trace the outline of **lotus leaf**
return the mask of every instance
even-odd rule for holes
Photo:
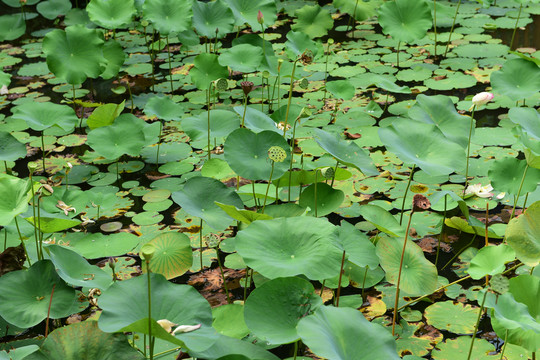
[[[366,220],[373,224],[378,229],[392,236],[399,237],[405,236],[405,229],[398,222],[395,217],[386,210],[379,206],[370,204],[360,207],[360,214]]]
[[[213,2],[194,1],[192,9],[193,11],[193,17],[192,19],[193,25],[199,35],[212,39],[213,38],[222,38],[232,31],[234,26],[234,19],[233,14],[230,8],[224,4],[223,0],[217,0]]]
[[[520,188],[521,180],[523,179],[523,184],[521,188],[521,194],[534,191],[538,185],[538,180],[540,177],[540,169],[532,168],[528,168],[524,178],[523,177],[527,166],[526,160],[521,160],[511,157],[505,157],[507,158],[498,159],[493,161],[487,175],[491,181],[491,185],[498,191],[507,192],[513,195],[517,195]]]
[[[131,22],[133,16],[135,15],[136,11],[134,0],[91,0],[88,4],[86,8],[89,17],[91,21],[107,29],[115,29],[124,27]]]
[[[59,277],[52,262],[48,260],[42,260],[33,264],[29,269],[10,272],[0,277],[0,285],[3,289],[0,293],[0,314],[5,320],[14,325],[23,328],[27,328],[38,324],[48,316],[53,319],[66,317],[80,310],[79,309],[76,292]],[[54,295],[51,302],[51,294],[54,289]]]
[[[505,244],[502,244],[497,246],[490,246],[480,249],[470,263],[469,268],[467,271],[473,279],[477,280],[488,275],[493,275],[501,273],[505,270],[505,264],[515,259],[515,252],[511,247]]]
[[[216,360],[244,360],[244,358],[262,360],[279,360],[279,357],[267,351],[261,346],[253,344],[249,341],[245,341],[221,335],[210,348],[204,351],[190,351],[190,354],[195,357],[202,359]]]
[[[255,72],[260,66],[263,59],[263,53],[262,48],[245,43],[247,44],[238,44],[228,49],[224,49],[218,59],[220,65],[230,67],[233,71],[237,71],[245,73]]]
[[[104,257],[117,256],[123,255],[134,249],[140,242],[138,236],[129,233],[121,232],[105,235],[101,233],[88,234],[80,233],[72,234],[65,240],[69,246],[86,258],[93,259]]]
[[[14,136],[7,132],[0,131],[0,160],[5,161],[14,161],[21,158],[25,157],[27,153],[26,146],[22,143],[17,140]]]
[[[288,41],[285,44],[285,49],[290,59],[295,59],[306,51],[311,51],[313,55],[314,59],[316,59],[318,55],[322,55],[323,51],[321,44],[310,39],[309,35],[300,32],[289,31],[286,36]]]
[[[213,110],[210,110],[210,139],[221,139],[227,137],[230,133],[239,128],[240,124],[240,118],[234,113],[226,110],[217,109]],[[206,111],[195,117],[191,117],[185,118],[182,122],[182,128],[191,139],[193,141],[207,139],[208,133],[208,112]]]
[[[26,24],[24,19],[21,14],[14,14],[12,15],[4,15],[0,16],[0,42],[14,40],[18,38],[24,34],[26,30]]]
[[[520,138],[522,143],[536,153],[540,153],[540,115],[537,110],[530,108],[512,108],[508,113],[510,120],[514,123],[520,125],[521,137]]]
[[[345,80],[333,80],[335,81],[330,81],[326,83],[326,88],[334,97],[346,100],[349,100],[353,98],[355,94],[355,89],[353,85],[349,81]]]
[[[216,204],[226,212],[230,216],[234,219],[250,225],[253,221],[260,220],[268,220],[272,219],[272,216],[243,209],[239,209],[232,205],[223,204],[216,202]]]
[[[177,103],[168,97],[162,96],[154,96],[149,99],[146,104],[144,108],[144,113],[148,116],[155,116],[159,119],[168,121],[173,120],[180,120],[184,112],[184,108],[181,104]]]
[[[218,61],[218,55],[206,53],[202,53],[197,55],[193,61],[194,67],[190,71],[190,75],[192,80],[199,90],[204,90],[209,89],[210,83],[220,78],[226,78],[229,76],[229,72],[225,66],[221,66]]]
[[[252,107],[248,106],[246,109],[244,123],[246,127],[256,133],[266,130],[274,131],[279,133],[280,132],[272,118],[260,111]],[[233,108],[235,112],[242,116],[245,108],[241,106],[237,106]]]
[[[424,315],[428,323],[438,329],[460,334],[469,334],[474,332],[476,320],[478,316],[478,309],[466,304],[459,303],[454,303],[454,301],[446,301],[442,302],[438,302],[426,308]]]
[[[427,3],[423,0],[395,0],[397,1],[385,2],[378,10],[378,19],[384,33],[390,35],[397,40],[409,43],[422,38],[426,35],[427,30],[432,27],[432,18],[430,9]]]
[[[263,27],[266,28],[274,24],[277,18],[277,12],[275,0],[224,0],[233,12],[235,19],[235,25],[240,26],[247,22],[254,31],[259,31],[261,27],[257,18],[258,12],[261,11],[263,15]]]
[[[301,319],[298,325],[297,330],[302,340],[316,355],[335,360],[349,360],[354,358],[358,360],[379,359],[396,360],[400,358],[397,354],[395,341],[389,332],[380,325],[370,322],[357,310],[349,308],[336,308],[328,306],[322,306],[312,315],[307,316]]]
[[[540,91],[540,67],[534,63],[520,58],[508,60],[504,65],[501,70],[492,73],[491,80],[490,78],[494,93],[508,96],[511,100],[516,101],[524,99],[536,94]]]
[[[61,105],[48,102],[43,103],[39,102],[28,102],[11,109],[13,113],[12,118],[18,120],[22,120],[26,122],[30,128],[39,132],[51,127],[56,126],[66,131],[70,131],[75,127],[78,122],[78,118],[72,108],[66,105]]]
[[[213,326],[221,335],[225,335],[234,338],[241,339],[248,335],[249,330],[244,320],[244,305],[236,304],[226,304],[212,309],[213,319]]]
[[[380,5],[380,0],[372,0],[368,2],[352,0],[333,0],[333,6],[339,9],[343,12],[345,12],[352,16],[355,20],[360,21],[370,18],[376,14],[376,10]]]
[[[163,35],[169,35],[173,32],[181,32],[189,29],[191,25],[192,11],[192,0],[146,0],[143,5],[143,18],[150,22],[154,27],[158,31]]]
[[[309,207],[311,210],[307,213],[312,216],[324,216],[338,209],[343,203],[345,196],[342,190],[332,188],[331,186],[325,183],[317,183],[316,185],[312,184],[303,190],[300,196],[299,205],[303,207]],[[317,211],[314,211],[316,207]]]
[[[60,16],[64,16],[71,10],[72,6],[71,2],[68,0],[46,0],[48,1],[43,1],[37,4],[36,8],[39,13],[44,17],[50,20],[54,19]]]
[[[280,218],[264,221],[256,221],[237,234],[235,241],[237,251],[242,257],[247,265],[264,276],[271,279],[279,277],[295,276],[302,274],[313,280],[329,278],[339,274],[340,263],[342,255],[342,251],[336,245],[335,227],[325,219],[306,217],[295,217],[291,218]]]
[[[454,339],[449,339],[436,345],[436,351],[431,352],[434,360],[446,360],[450,359],[455,360],[467,360],[471,342],[471,337],[467,336],[461,336]],[[495,358],[498,356],[489,356],[488,354],[495,352],[495,347],[485,339],[475,339],[474,346],[470,358],[473,359],[486,359]]]
[[[81,221],[75,219],[71,219],[66,216],[62,214],[52,214],[48,216],[42,212],[41,216],[38,218],[32,217],[28,217],[24,219],[33,225],[40,231],[48,234],[58,232],[69,229],[80,224]]]
[[[296,11],[297,21],[290,27],[295,31],[306,34],[311,38],[317,38],[326,35],[329,29],[333,28],[333,20],[329,12],[318,5],[307,5]]]
[[[520,216],[511,220],[506,228],[505,237],[508,244],[515,250],[517,258],[524,263],[530,266],[537,266],[540,262],[540,201],[537,201],[528,207],[526,211]]]
[[[30,191],[31,187],[30,181],[21,179],[10,175],[0,174],[0,226],[6,226],[10,224],[16,216],[26,211],[28,207],[28,203],[32,196]]]
[[[147,243],[155,246],[155,252],[150,261],[150,268],[152,272],[162,274],[167,279],[171,279],[180,276],[190,269],[192,265],[193,259],[192,251],[189,237],[182,233],[174,232],[165,232],[160,234],[149,242]],[[146,266],[143,270],[147,271]]]
[[[87,28],[82,25],[69,26],[64,30],[54,30],[48,33],[43,40],[43,51],[46,55],[48,67],[52,73],[73,85],[82,84],[88,77],[93,78],[97,78],[106,68],[107,61],[103,55],[103,47],[104,41],[97,30]]]
[[[94,129],[99,127],[111,125],[114,121],[122,112],[125,106],[125,100],[121,104],[113,104],[115,103],[101,105],[95,108],[94,110],[87,119],[87,124],[90,129]]]
[[[376,254],[376,250],[375,246],[364,233],[355,228],[352,224],[342,219],[339,229],[339,241],[347,254],[349,262],[361,267],[368,267],[371,269],[375,269],[379,264]]]
[[[271,344],[281,344],[290,343],[296,341],[300,338],[297,331],[297,325],[299,320],[317,310],[323,303],[321,298],[316,294],[313,286],[309,281],[295,277],[280,278],[280,277],[266,282],[254,290],[250,295],[246,301],[244,310],[246,325],[255,335]]]
[[[99,75],[104,79],[110,79],[118,75],[120,69],[124,63],[126,56],[123,50],[121,45],[116,41],[112,40],[108,40],[103,47],[103,55],[107,62],[104,71]]]

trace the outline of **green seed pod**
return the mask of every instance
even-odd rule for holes
[[[282,148],[278,146],[273,146],[268,149],[268,155],[269,159],[275,162],[282,162],[286,159],[287,155],[285,150]]]
[[[266,70],[262,72],[262,74],[263,78],[264,78],[268,79],[270,76],[270,75],[269,71],[266,71]]]
[[[334,169],[331,167],[320,168],[321,173],[324,178],[329,179],[333,178],[335,173]]]
[[[328,44],[332,45],[334,43],[334,39],[330,38],[328,40]]]
[[[148,21],[143,19],[143,20],[140,21],[140,22],[143,27],[147,27],[149,24],[149,22]]]
[[[31,173],[35,172],[38,166],[37,163],[33,162],[29,162],[27,165],[28,168]]]
[[[205,239],[206,243],[209,248],[216,248],[218,247],[220,242],[221,242],[221,239],[219,235],[212,233],[211,233],[207,235]]]
[[[302,78],[302,79],[299,84],[299,86],[303,89],[307,89],[309,85],[309,81],[305,78]]]
[[[146,260],[144,261],[150,261],[154,254],[156,249],[154,245],[150,243],[146,243],[141,247],[140,256]]]
[[[226,91],[228,88],[228,84],[227,80],[223,78],[218,78],[220,79],[215,80],[214,84],[216,88],[217,91]]]

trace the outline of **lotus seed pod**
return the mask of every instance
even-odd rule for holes
[[[146,260],[146,261],[150,261],[154,254],[156,249],[154,245],[150,243],[146,243],[141,247],[140,256]]]
[[[217,90],[218,91],[226,91],[228,88],[228,84],[227,80],[223,78],[218,78],[214,83]]]
[[[330,38],[328,40],[328,44],[331,45],[334,43],[334,39]]]
[[[321,173],[324,178],[329,179],[333,178],[335,173],[334,169],[331,167],[320,168]]]
[[[28,168],[31,173],[35,172],[38,166],[37,163],[33,162],[29,162],[27,165]]]
[[[262,74],[263,78],[264,78],[268,79],[270,76],[270,75],[269,71],[266,70],[262,72]]]
[[[253,82],[248,81],[244,81],[240,83],[241,86],[243,91],[246,96],[252,91],[254,86]]]
[[[282,162],[286,159],[287,155],[285,150],[282,148],[278,146],[273,146],[268,149],[268,156],[272,161],[277,162]]]
[[[149,24],[149,22],[148,21],[143,19],[143,20],[140,21],[140,22],[143,27],[147,27]]]
[[[216,248],[218,247],[221,240],[220,236],[216,234],[212,233],[210,234],[208,234],[205,239],[207,246],[211,248]]]
[[[302,78],[302,79],[299,84],[299,86],[303,89],[307,89],[309,85],[309,81],[305,78]]]
[[[431,205],[430,202],[426,196],[419,194],[415,194],[413,197],[413,210],[414,212],[423,211],[429,209]]]
[[[497,274],[491,277],[490,283],[491,289],[495,292],[499,294],[503,294],[507,292],[509,289],[509,279],[504,276],[501,274]]]

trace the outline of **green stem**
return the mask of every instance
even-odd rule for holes
[[[220,271],[222,278],[224,288],[226,293],[227,299],[227,303],[230,304],[232,303],[229,292],[225,277],[223,268],[219,255],[217,246],[216,248],[217,260]]]
[[[292,201],[291,200],[291,192],[292,172],[292,168],[294,157],[295,136],[296,125],[298,121],[299,118],[297,118],[294,123],[293,126],[292,146],[291,156],[289,166],[289,175],[288,194],[288,202]]]
[[[255,185],[255,181],[253,181],[251,182],[252,186],[252,192],[254,201],[254,205],[257,209],[258,205],[258,204],[256,196]]]
[[[173,87],[172,72],[171,56],[170,51],[169,41],[169,37],[167,34],[166,39],[166,41],[168,57],[169,70],[170,80],[171,96],[174,91]]]
[[[392,336],[396,335],[395,334],[395,326],[397,318],[400,287],[400,283],[403,263],[405,251],[409,233],[410,226],[413,214],[414,214],[414,208],[410,215],[406,231],[400,262],[397,282],[396,285],[395,301],[394,306],[392,325]]]
[[[245,117],[247,109],[247,104],[248,96],[246,95],[244,95],[244,109],[242,118],[241,127],[242,128],[244,128]]]
[[[42,155],[42,158],[43,174],[46,174],[45,157],[45,150],[44,139],[43,130],[41,133]]]
[[[208,89],[206,90],[207,96],[207,128],[208,126],[207,133],[208,159],[209,161],[211,158],[211,144],[210,127],[211,129],[210,122],[210,90],[212,85],[210,85],[210,89]]]
[[[408,181],[405,192],[404,197],[402,203],[400,218],[400,226],[402,223],[403,218],[405,203],[406,199],[410,186],[415,168],[415,164],[413,164],[413,166],[411,169]]]
[[[506,329],[505,333],[504,344],[501,352],[500,359],[498,360],[502,360],[504,359],[504,355],[507,343],[508,331],[508,329]]]
[[[435,37],[434,42],[435,47],[434,48],[434,57],[437,57],[437,36],[436,13],[436,0],[433,0],[434,8],[434,19],[433,17],[434,33]]]
[[[328,70],[328,64],[330,49],[330,43],[327,43],[326,56],[325,65],[325,69],[324,88],[324,92],[322,105],[324,106],[326,98],[327,91],[326,86],[327,82]]]
[[[201,272],[203,269],[203,221],[204,220],[200,219],[200,238],[199,236],[200,244],[200,252],[199,250],[200,256],[200,264]]]
[[[441,269],[441,271],[443,270],[454,261],[455,257],[456,258],[464,251],[470,246],[472,245],[475,240],[477,236],[476,232],[470,242],[454,255]]]
[[[161,119],[159,119],[160,127],[158,139],[158,142],[156,156],[156,170],[159,166],[159,161],[160,147],[162,136],[162,134],[163,124]]]
[[[334,171],[331,182],[331,187],[333,187],[335,179],[335,178],[339,164],[339,160],[337,160],[336,165],[334,169]]]
[[[17,217],[14,217],[16,227],[19,237],[22,246],[25,253],[26,257],[28,261],[29,266],[31,266],[31,261],[29,256],[21,233],[20,230],[17,219]],[[5,228],[5,230],[7,234],[7,230]],[[39,255],[39,252],[38,253]]]
[[[336,297],[336,307],[339,307],[340,294],[341,290],[341,284],[343,272],[344,265],[345,259],[346,251],[343,251],[342,257],[340,270],[338,283],[338,287]]]
[[[152,305],[151,300],[151,274],[150,263],[149,259],[145,259],[147,271],[147,285],[148,307],[148,322],[149,348],[149,352],[150,360],[153,360],[154,356],[153,357],[153,352],[152,327],[152,318],[151,309]]]
[[[32,177],[33,177],[33,172],[34,171],[30,170],[29,175],[29,179],[31,184],[32,202],[32,209],[34,221],[36,221],[36,207],[35,198],[36,200],[35,193]],[[34,231],[36,250],[37,254],[39,254],[39,244],[38,231],[36,226],[34,226]],[[39,257],[38,255],[38,259],[39,261]]]
[[[8,165],[6,160],[4,160],[4,165],[6,174],[11,175],[12,173],[10,169],[9,170]]]
[[[474,332],[473,332],[470,346],[468,354],[467,360],[470,360],[471,358],[472,353],[474,345],[475,337],[478,330],[479,324],[483,311],[487,293],[487,289],[484,293],[483,299],[480,307],[477,319],[475,326]]]
[[[449,46],[454,29],[455,25],[461,2],[461,0],[459,0],[457,5],[455,14],[453,20],[452,26],[451,27],[449,37],[446,46],[444,54],[444,58],[445,56],[446,58],[449,47]]]
[[[270,176],[267,187],[264,200],[263,205],[261,212],[262,213],[264,214],[264,212],[267,200],[267,197],[269,189],[271,183],[274,170],[274,166],[275,162],[273,160],[271,166],[271,171]]]
[[[364,302],[365,300],[365,283],[367,275],[368,269],[370,269],[366,265],[364,275],[362,283],[362,290],[361,295]]]
[[[249,276],[249,267],[246,267],[245,272],[245,276],[246,276],[245,280],[244,287],[243,301],[245,302],[247,297],[247,291]]]
[[[288,97],[288,101],[286,111],[285,121],[284,125],[283,134],[284,138],[287,130],[287,128],[288,120],[290,107],[292,99],[292,94],[294,83],[294,78],[296,67],[296,65],[299,60],[299,58],[297,58],[293,63],[293,68],[291,74],[290,84]]]
[[[471,115],[470,126],[468,138],[467,152],[466,163],[465,184],[463,191],[462,198],[466,197],[465,196],[465,194],[468,184],[468,175],[469,165],[470,149],[470,145],[473,127],[474,125],[474,113],[477,105],[473,105],[473,107]]]
[[[299,340],[297,340],[294,344],[294,358],[292,359],[296,360],[297,359],[298,347]]]
[[[315,169],[315,175],[314,192],[314,205],[315,217],[318,217],[317,202],[317,192],[318,174],[319,170],[317,169]]]
[[[37,208],[38,222],[38,227],[39,243],[38,260],[44,258],[43,255],[42,245],[43,239],[43,233],[41,230],[41,215],[40,206],[41,196],[42,195],[38,196]]]
[[[521,3],[520,6],[518,14],[515,25],[512,36],[510,45],[510,49],[512,49],[517,28],[520,17],[522,11],[523,3]]]
[[[399,59],[400,45],[400,41],[398,41],[397,50],[397,54],[396,52],[397,58],[397,66],[399,69]]]
[[[437,266],[438,262],[439,255],[440,249],[440,244],[443,236],[445,223],[446,216],[447,210],[447,195],[445,195],[444,198],[444,210],[443,217],[442,221],[441,232],[438,238],[437,250],[436,253],[435,266]]]
[[[524,181],[529,165],[527,164],[523,173],[523,174],[518,191],[516,198],[510,218],[510,220],[514,217],[515,213],[516,206],[519,199]]]

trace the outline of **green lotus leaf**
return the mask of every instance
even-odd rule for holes
[[[0,70],[0,87],[6,86],[6,87],[10,85],[11,83],[11,74],[7,73],[3,72],[5,71]]]
[[[446,138],[466,148],[468,143],[468,134],[470,126],[470,122],[468,118],[458,113],[450,97],[441,95],[428,96],[421,94],[417,96],[415,105],[408,111],[408,116],[415,120],[430,124],[434,124],[439,128]]]
[[[98,25],[107,29],[115,29],[124,27],[129,24],[136,13],[135,3],[134,0],[91,0],[86,7],[90,20]]]
[[[311,210],[307,213],[311,216],[324,216],[331,213],[339,208],[343,203],[345,196],[342,190],[336,189],[325,183],[319,182],[316,187],[314,183],[302,190],[299,200],[299,205],[303,207],[309,207]],[[314,211],[316,207],[317,211]]]
[[[396,344],[391,334],[380,325],[370,322],[356,309],[348,308],[336,308],[328,306],[322,306],[312,315],[306,316],[300,320],[297,329],[298,333],[303,341],[316,355],[335,360],[347,360],[354,359],[359,360],[378,359],[395,360],[399,359],[396,349]]]
[[[471,336],[460,336],[454,339],[448,339],[444,342],[441,342],[437,344],[434,351],[432,351],[432,356],[434,360],[446,360],[450,359],[455,360],[465,360],[469,357],[469,353],[471,342]],[[491,358],[487,354],[493,353],[496,351],[495,346],[490,343],[485,339],[477,339],[475,340],[473,349],[470,354],[470,359],[487,359]]]
[[[221,334],[211,347],[204,351],[190,351],[190,355],[202,359],[233,360],[258,359],[256,360],[279,360],[280,358],[265,349],[259,345],[252,344],[250,341],[246,341],[222,335]]]
[[[352,0],[333,0],[332,5],[337,8],[342,12],[348,13],[351,16],[357,21],[361,21],[370,18],[376,14],[376,9],[380,6],[381,2],[378,0],[372,0],[368,2]]]
[[[36,5],[36,9],[41,15],[47,19],[52,20],[60,16],[64,16],[71,10],[72,6],[71,2],[68,0],[46,0],[48,1],[43,1]]]
[[[500,57],[504,56],[508,53],[509,47],[505,45],[501,44],[489,44],[476,43],[472,44],[462,44],[454,48],[452,51],[454,53],[461,58],[489,58]],[[467,59],[460,59],[463,60]]]
[[[513,123],[520,125],[520,138],[522,143],[536,153],[540,153],[540,115],[537,110],[530,108],[519,108],[515,107],[510,109],[508,116]]]
[[[193,216],[196,216],[202,219],[212,228],[219,231],[224,229],[229,226],[232,220],[215,202],[233,205],[238,208],[243,208],[243,204],[240,198],[234,190],[228,187],[221,182],[212,178],[199,177],[195,177],[188,180],[185,184],[182,190],[172,193],[172,199],[181,206],[183,210]]]
[[[128,233],[120,232],[106,235],[99,233],[88,234],[78,233],[70,234],[68,238],[64,241],[73,249],[86,258],[93,259],[104,257],[118,256],[126,254],[135,248],[140,242],[138,236]]]
[[[293,342],[298,340],[297,325],[299,320],[317,310],[323,303],[321,298],[316,294],[313,286],[309,281],[295,277],[271,279],[255,289],[250,295],[246,301],[244,310],[246,325],[255,335],[271,344],[284,344]]]
[[[27,154],[27,150],[25,145],[17,140],[17,139],[8,132],[0,131],[0,160],[5,161],[14,161],[21,158],[25,157]]]
[[[279,129],[276,126],[276,124],[272,118],[260,111],[252,107],[248,106],[246,109],[246,115],[245,113],[244,123],[246,127],[256,133],[266,130],[274,131],[275,132],[280,133]],[[244,112],[244,106],[237,106],[232,109],[240,116],[243,116]]]
[[[80,224],[81,221],[74,219],[69,218],[63,214],[52,214],[49,216],[47,216],[42,213],[39,219],[35,217],[28,217],[24,219],[32,224],[39,230],[44,233],[50,234],[61,231],[69,229]]]
[[[176,324],[183,325],[196,325],[201,324],[200,328],[191,332],[179,333],[174,336],[168,333],[154,321],[152,321],[152,335],[165,340],[170,341],[194,351],[203,351],[210,347],[217,339],[218,335],[212,327],[212,317],[210,305],[194,288],[188,285],[179,285],[169,282],[161,274],[150,274],[152,298],[151,311],[152,319],[166,319]],[[146,275],[114,283],[99,297],[100,307],[103,311],[98,322],[99,328],[106,332],[137,332],[148,334],[148,301],[147,290],[148,280]]]
[[[217,1],[207,3],[199,1],[194,1],[192,9],[193,11],[193,19],[192,17],[193,26],[199,35],[211,39],[216,38],[222,38],[233,30],[235,21],[232,10],[221,0],[215,0]]]
[[[438,302],[426,308],[424,315],[426,318],[428,324],[440,330],[445,330],[453,333],[464,334],[468,334],[473,333],[478,315],[478,309],[466,304],[459,303],[454,303],[454,301],[446,301],[442,302]]]
[[[446,74],[442,79],[432,78],[428,79],[424,81],[424,85],[429,88],[435,90],[448,90],[468,88],[475,86],[477,82],[477,80],[474,76],[470,75],[466,75],[459,72],[454,72],[456,73]]]
[[[152,272],[162,274],[167,279],[171,279],[180,276],[190,269],[193,261],[192,251],[189,237],[182,233],[176,232],[168,232],[160,234],[149,242],[147,243],[155,246],[155,252],[150,261],[150,268]],[[143,269],[147,272],[146,265]]]
[[[408,241],[405,250],[403,261],[400,284],[400,289],[412,296],[417,296],[431,293],[438,287],[437,278],[437,268],[430,262],[426,259],[422,250],[418,245],[411,241]],[[376,251],[382,267],[386,273],[386,280],[393,284],[396,284],[400,265],[400,261],[403,248],[403,239],[382,237],[378,242]]]
[[[364,219],[368,221],[377,227],[377,229],[395,237],[405,237],[405,228],[399,224],[395,217],[386,210],[379,206],[375,205],[368,205],[370,204],[360,207],[360,214]]]
[[[112,78],[118,75],[120,69],[124,63],[126,56],[121,45],[117,41],[113,40],[108,40],[103,47],[103,57],[107,60],[106,67],[100,75],[102,78],[107,80]]]
[[[409,121],[405,118],[398,121],[394,121],[390,126],[384,127],[380,127],[378,131],[380,138],[389,150],[395,154],[404,162],[410,164],[415,164],[430,175],[444,175],[463,170],[465,166],[465,151],[461,146],[446,138],[436,125],[414,121]]]
[[[315,140],[322,148],[333,156],[342,163],[355,168],[361,171],[368,176],[377,175],[378,172],[371,159],[362,148],[359,147],[356,143],[348,141],[343,141],[340,137],[320,129],[315,128],[313,131]]]
[[[468,221],[460,217],[454,216],[445,219],[445,225],[452,228],[474,235],[479,234],[485,234],[485,224],[479,220],[472,216],[469,216]],[[488,236],[491,238],[499,239],[503,237],[491,230],[493,229],[488,228]]]
[[[146,0],[143,5],[143,18],[152,23],[153,27],[163,35],[167,36],[173,32],[181,32],[187,30],[191,27],[192,11],[192,0]]]
[[[263,15],[263,23],[262,25],[264,29],[274,24],[277,18],[277,12],[275,0],[224,0],[233,12],[235,19],[235,25],[241,26],[245,23],[249,24],[253,31],[257,31],[261,30],[261,24],[259,24],[257,17],[259,11],[261,11]]]
[[[220,65],[230,67],[233,71],[237,71],[245,73],[249,73],[258,70],[263,60],[263,53],[262,48],[245,43],[247,44],[239,44],[227,49],[224,49],[218,59]]]
[[[335,81],[330,81],[326,83],[326,89],[336,98],[340,99],[349,100],[353,98],[355,94],[355,89],[353,85],[349,81],[345,80],[333,80]]]
[[[506,228],[505,237],[507,242],[514,250],[518,259],[529,266],[537,266],[540,262],[540,201],[537,201],[528,207],[526,211],[520,216],[511,220]]]
[[[66,105],[61,105],[48,102],[27,102],[12,108],[12,119],[21,120],[26,122],[30,128],[39,132],[51,127],[56,126],[66,131],[72,131],[79,121],[73,109]]]
[[[261,36],[252,33],[243,35],[237,38],[232,41],[232,45],[235,46],[241,44],[249,44],[261,48],[263,51],[263,58],[260,65],[258,69],[260,71],[268,71],[270,75],[277,76],[278,60],[275,51],[271,42],[267,40],[263,40]]]
[[[209,88],[211,82],[221,78],[228,78],[229,74],[227,67],[219,65],[218,56],[214,54],[202,53],[197,55],[193,61],[194,67],[190,71],[190,75],[192,80],[199,90],[205,90]]]
[[[181,103],[177,103],[168,97],[162,96],[152,96],[147,102],[144,108],[144,113],[148,116],[155,116],[160,119],[168,121],[173,120],[180,120],[184,112],[184,108]]]
[[[107,159],[116,159],[125,154],[132,156],[139,156],[143,147],[145,146],[145,135],[141,126],[141,120],[131,114],[124,114],[117,118],[112,125],[100,127],[93,130],[88,133],[87,144],[99,154]]]
[[[500,70],[492,73],[490,78],[494,93],[508,96],[511,100],[516,101],[525,99],[536,94],[540,91],[540,67],[532,62],[520,58],[518,59],[512,59],[507,61]]]
[[[534,191],[538,185],[538,180],[540,177],[540,169],[533,168],[527,168],[527,162],[525,160],[521,160],[511,157],[501,158],[493,161],[487,175],[491,181],[491,185],[498,191],[507,192],[513,195],[517,195],[521,185],[521,190],[521,194]],[[524,178],[523,177],[526,167],[527,171]],[[523,184],[520,183],[523,178]]]
[[[112,124],[117,117],[121,114],[124,109],[125,105],[125,100],[121,104],[113,104],[115,103],[101,105],[95,108],[94,110],[87,119],[87,123],[88,127],[92,130],[103,126],[107,126]]]
[[[250,333],[244,319],[244,305],[238,304],[226,304],[212,309],[213,321],[213,327],[222,335],[233,337],[231,338],[241,339]]]
[[[215,109],[210,111],[210,136],[212,144],[214,139],[221,140],[229,135],[229,134],[240,127],[240,119],[236,114],[227,110]],[[192,141],[207,139],[208,133],[208,112],[205,111],[194,117],[189,117],[182,120],[182,128]]]
[[[234,131],[227,137],[224,146],[224,151],[225,159],[233,171],[234,171],[240,176],[252,180],[268,180],[272,171],[272,162],[268,157],[268,149],[273,146],[281,147],[288,154],[284,162],[274,162],[272,178],[276,179],[282,176],[288,170],[291,153],[289,145],[282,136],[272,131],[263,131],[257,134],[247,129],[242,128]]]
[[[430,9],[426,1],[420,0],[395,0],[397,1],[385,2],[378,10],[378,19],[384,33],[390,35],[393,39],[404,42],[409,43],[422,38],[426,35],[427,30],[432,27],[432,18]]]
[[[410,94],[412,92],[408,86],[400,86],[386,76],[374,74],[370,79],[374,85],[389,92],[398,93]]]
[[[16,216],[26,211],[28,207],[28,203],[32,196],[31,191],[31,185],[30,181],[21,179],[10,175],[0,174],[0,226],[6,226],[10,224]]]
[[[301,32],[296,32],[291,30],[286,34],[287,41],[285,44],[285,50],[290,59],[295,59],[299,56],[303,54],[304,52],[309,51],[313,54],[314,60],[317,59],[317,56],[323,54],[322,45],[318,42],[313,41],[308,35]]]
[[[0,285],[2,289],[0,293],[0,316],[13,325],[23,328],[27,328],[38,324],[48,316],[52,319],[63,318],[79,311],[78,300],[75,290],[64,282],[58,275],[52,262],[48,260],[42,260],[33,264],[29,269],[10,272],[0,277]],[[54,290],[54,295],[51,303],[51,294]]]
[[[24,358],[30,360],[49,360],[60,359],[69,360],[92,359],[105,359],[114,354],[115,359],[122,360],[142,360],[146,358],[138,351],[131,346],[125,334],[112,334],[101,331],[98,327],[98,322],[89,320],[58,328],[49,334],[38,351]]]
[[[48,68],[56,76],[63,79],[72,85],[82,84],[88,77],[92,78],[96,78],[105,70],[107,62],[103,55],[103,47],[104,41],[97,30],[93,29],[89,29],[82,25],[69,26],[64,30],[56,29],[46,34],[43,40],[43,51],[46,55]]]
[[[350,262],[360,267],[368,267],[371,269],[375,269],[379,264],[376,254],[376,250],[375,246],[364,233],[355,228],[355,226],[343,219],[339,228],[339,235],[338,239],[346,253]]]
[[[242,222],[249,225],[254,221],[259,220],[269,220],[273,218],[272,216],[265,214],[259,213],[252,211],[241,209],[239,209],[232,205],[223,204],[216,202],[217,205],[222,209],[230,216],[234,219]]]
[[[492,309],[492,316],[499,327],[510,330],[519,329],[524,331],[531,330],[540,335],[540,324],[530,313],[528,307],[524,303],[516,301],[512,293],[508,292],[507,293],[501,294],[488,293],[485,302],[485,307]]]
[[[297,19],[293,25],[291,26],[292,30],[306,34],[311,38],[323,37],[333,26],[334,22],[329,12],[318,5],[305,5],[305,6],[297,10],[295,14]]]
[[[59,245],[47,244],[44,247],[54,264],[58,275],[67,283],[76,286],[91,288],[97,288],[101,290],[107,289],[112,283],[112,278],[107,272],[95,265],[90,265],[87,260],[77,253],[67,247]]]
[[[254,222],[245,229],[238,233],[235,240],[236,249],[247,265],[264,276],[271,279],[279,277],[295,276],[302,274],[313,280],[330,278],[338,274],[342,255],[342,250],[337,247],[335,229],[326,219],[307,217],[294,217],[292,218],[279,218],[271,220]]]
[[[478,251],[474,258],[470,262],[469,268],[467,271],[473,279],[477,280],[488,275],[493,275],[501,273],[505,270],[505,264],[515,259],[515,252],[511,247],[505,244],[500,244],[502,245],[484,247]]]
[[[15,14],[11,15],[4,15],[0,16],[0,42],[11,41],[16,39],[23,35],[26,31],[26,22],[21,14]]]
[[[538,325],[540,322],[540,308],[539,304],[540,294],[540,278],[533,275],[521,275],[510,280],[510,288],[509,292],[517,303],[510,302],[512,321],[519,321],[521,326],[516,328],[510,323],[505,311],[504,316],[495,309],[491,322],[494,329],[498,336],[506,338],[508,343],[518,345],[526,349],[530,352],[538,351],[540,347],[540,335],[538,331]],[[532,320],[528,317],[523,308],[522,304],[526,305],[527,311]],[[508,330],[508,336],[506,336],[506,330]],[[503,304],[507,301],[503,300]]]

